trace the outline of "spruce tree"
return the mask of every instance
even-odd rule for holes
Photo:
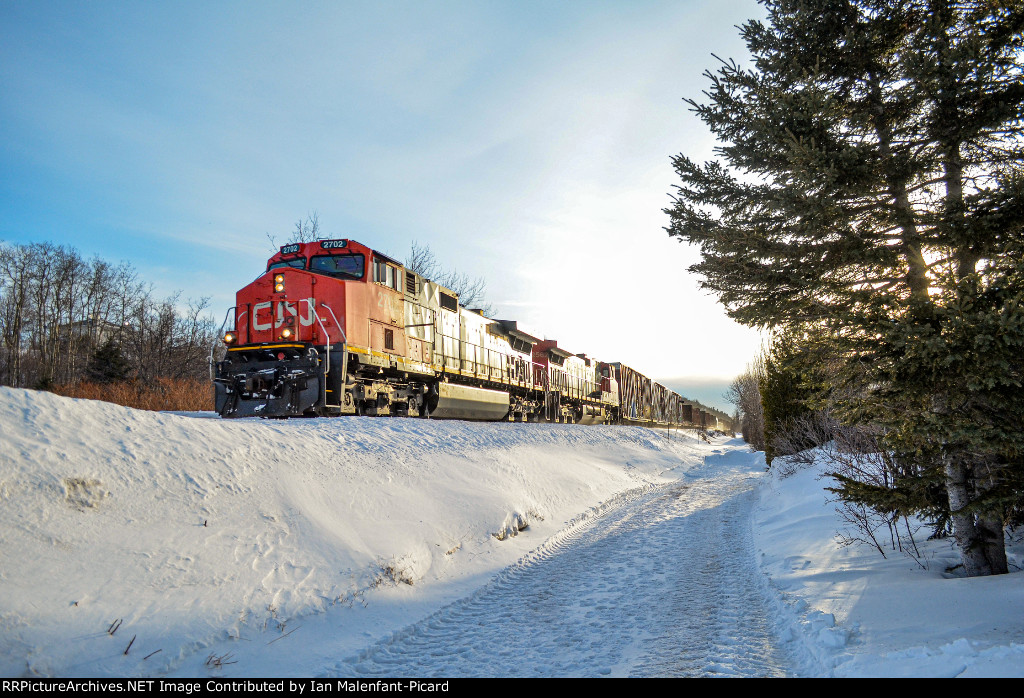
[[[86,376],[91,380],[101,383],[107,383],[125,380],[130,375],[130,364],[123,354],[119,344],[111,337],[95,350],[90,359],[86,369]]]
[[[720,140],[717,160],[700,165],[681,154],[673,160],[680,179],[667,232],[702,248],[702,261],[693,266],[735,319],[756,326],[810,331],[828,340],[845,367],[834,380],[847,383],[842,417],[884,426],[884,444],[923,490],[944,488],[953,532],[968,575],[1006,572],[1002,524],[1022,510],[1024,336],[1024,157],[1022,153],[1024,10],[1020,1],[974,0],[767,0],[768,22],[750,21],[740,29],[754,60],[751,69],[729,61],[711,73],[706,103],[687,100]],[[871,498],[860,489],[850,487],[843,496]]]
[[[770,466],[776,456],[792,454],[779,452],[779,439],[784,436],[791,445],[801,450],[820,445],[795,438],[791,432],[796,419],[810,411],[807,402],[810,396],[803,380],[801,363],[803,348],[796,337],[783,334],[775,338],[770,349],[764,356],[764,372],[759,384],[764,424],[764,440],[766,463]]]

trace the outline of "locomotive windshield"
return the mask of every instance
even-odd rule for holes
[[[315,256],[310,259],[309,270],[315,273],[336,277],[360,279],[364,276],[365,258],[363,254],[351,254],[349,255],[329,255]]]
[[[305,268],[305,258],[299,257],[300,258],[290,260],[280,261],[270,264],[267,271],[283,267],[289,267],[301,269]]]

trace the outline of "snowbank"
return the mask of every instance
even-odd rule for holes
[[[370,636],[404,625],[421,610],[458,597],[565,526],[566,522],[619,492],[662,481],[685,460],[699,464],[697,441],[645,430],[359,418],[275,421],[203,419],[204,415],[161,414],[37,392],[0,388],[0,629],[0,675],[153,675],[201,669],[200,650],[216,640],[259,632],[287,632],[299,620],[338,605],[366,606],[368,596],[406,593],[402,607],[386,618],[360,617]]]
[[[820,452],[813,465],[798,468],[787,477],[786,459],[780,459],[762,482],[760,502],[754,513],[755,542],[762,557],[762,566],[777,594],[780,623],[800,638],[812,665],[826,675],[846,677],[935,677],[1024,676],[1024,574],[1021,569],[1024,547],[1019,532],[1010,550],[1011,574],[985,578],[966,579],[946,570],[959,564],[959,557],[950,540],[927,541],[927,530],[920,530],[915,537],[921,557],[887,549],[885,558],[869,545],[839,546],[835,533],[849,531],[822,489],[835,483],[823,475],[827,462]],[[882,546],[890,542],[886,531]]]

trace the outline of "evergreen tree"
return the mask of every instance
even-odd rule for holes
[[[120,345],[111,337],[103,344],[97,348],[90,358],[86,371],[86,376],[91,380],[101,383],[109,383],[124,380],[129,376],[130,370],[129,363],[122,353]]]
[[[670,210],[669,234],[702,246],[703,260],[692,267],[737,320],[751,325],[814,331],[843,360],[835,381],[847,383],[842,417],[884,426],[884,444],[924,490],[944,487],[950,521],[968,575],[1006,572],[1002,523],[1021,510],[1024,398],[1024,291],[1024,159],[1020,127],[1024,109],[1022,72],[1024,9],[1020,0],[766,0],[768,23],[750,21],[740,29],[755,62],[750,70],[728,61],[709,77],[708,103],[689,102],[720,140],[719,160],[699,165],[681,154],[673,162],[682,182]],[[875,494],[850,486],[840,494],[868,501]]]
[[[810,396],[803,382],[801,362],[802,349],[796,337],[784,334],[775,339],[770,350],[765,354],[763,376],[759,384],[762,405],[765,455],[769,467],[776,455],[789,455],[778,451],[778,438],[784,435],[789,443],[801,441],[789,433],[798,417],[810,411],[806,403]],[[806,442],[796,446],[801,449],[810,448],[821,444]]]

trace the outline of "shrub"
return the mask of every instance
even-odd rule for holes
[[[160,411],[209,411],[214,409],[213,390],[210,382],[205,380],[158,378],[149,383],[136,380],[105,383],[85,381],[57,386],[52,390],[57,394],[68,397],[103,401],[137,409]]]

